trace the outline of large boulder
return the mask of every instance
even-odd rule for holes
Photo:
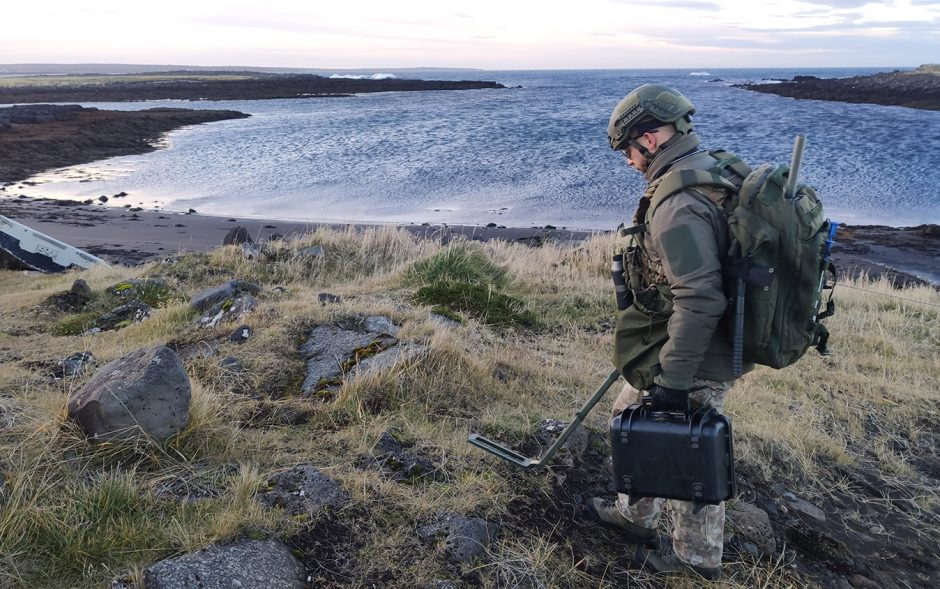
[[[286,545],[270,540],[241,540],[227,546],[214,545],[173,559],[164,560],[145,570],[144,577],[145,586],[149,589],[177,589],[188,588],[215,589],[301,589],[305,587],[303,566]]]
[[[159,441],[164,441],[182,431],[188,422],[191,391],[189,380],[176,353],[164,346],[139,350],[107,364],[98,371],[86,385],[73,394],[68,403],[68,413],[89,437],[96,439],[130,439],[142,432]]]

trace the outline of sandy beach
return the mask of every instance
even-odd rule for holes
[[[315,230],[320,224],[338,227],[335,223],[302,222],[265,219],[227,217],[168,211],[139,210],[100,203],[87,204],[77,201],[28,198],[17,194],[8,187],[0,191],[0,213],[69,244],[94,254],[112,263],[137,264],[182,252],[203,251],[220,246],[228,232],[237,227],[244,227],[257,243],[278,235],[285,237]],[[851,275],[866,273],[875,278],[884,275],[898,286],[909,283],[930,283],[940,287],[940,226],[923,225],[918,227],[898,228],[883,226],[845,226],[840,229],[833,259],[841,273]],[[557,229],[553,227],[518,227],[412,224],[399,226],[415,234],[446,240],[461,236],[480,241],[498,239],[536,246],[546,241],[576,241],[589,237],[597,231]]]
[[[30,198],[11,195],[0,189],[0,209],[0,213],[66,243],[87,251],[114,263],[135,264],[182,252],[203,251],[220,246],[228,232],[237,227],[244,227],[256,243],[278,235],[284,237],[312,231],[321,225],[345,227],[334,223],[305,222],[212,216],[192,213],[130,209],[98,203],[86,204],[76,201]],[[546,240],[564,241],[585,239],[595,232],[557,229],[552,227],[513,228],[464,225],[442,225],[412,224],[399,226],[417,235],[434,237],[446,240],[459,236],[482,241],[499,239],[537,245]]]

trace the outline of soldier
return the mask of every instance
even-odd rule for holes
[[[728,225],[708,188],[684,189],[650,208],[651,197],[666,171],[687,169],[708,170],[719,161],[700,146],[691,119],[695,106],[675,89],[645,84],[627,95],[615,108],[608,124],[610,148],[621,151],[631,167],[644,174],[649,184],[634,217],[641,270],[631,280],[635,297],[654,292],[671,299],[672,313],[662,324],[662,336],[650,353],[648,333],[644,330],[644,354],[652,354],[646,385],[654,410],[684,410],[688,407],[710,406],[721,412],[724,398],[733,383],[732,351],[722,324],[727,304],[721,269],[722,256],[728,251]],[[629,497],[622,494],[612,503],[596,497],[588,505],[588,513],[598,521],[622,531],[626,539],[638,544],[636,556],[639,565],[657,572],[692,571],[711,580],[720,577],[725,505],[694,506],[691,502],[643,497],[631,505]],[[643,391],[626,383],[614,406],[615,415],[642,398]],[[657,528],[664,504],[671,510],[673,525],[671,541],[660,542]]]

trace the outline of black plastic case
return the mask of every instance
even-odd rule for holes
[[[617,491],[630,495],[632,499],[647,497],[660,497],[715,505],[732,497],[735,492],[735,482],[731,420],[711,408],[694,410],[690,414],[654,412],[645,404],[637,404],[627,408],[611,421],[612,469]]]

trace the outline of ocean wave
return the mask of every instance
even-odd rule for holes
[[[694,72],[690,72],[689,75],[692,76],[709,76],[713,75],[709,72],[705,71],[698,71]]]
[[[367,79],[376,80],[395,79],[397,76],[387,73],[378,73],[370,75],[346,74],[333,74],[328,77],[332,79],[354,79],[358,80]]]

